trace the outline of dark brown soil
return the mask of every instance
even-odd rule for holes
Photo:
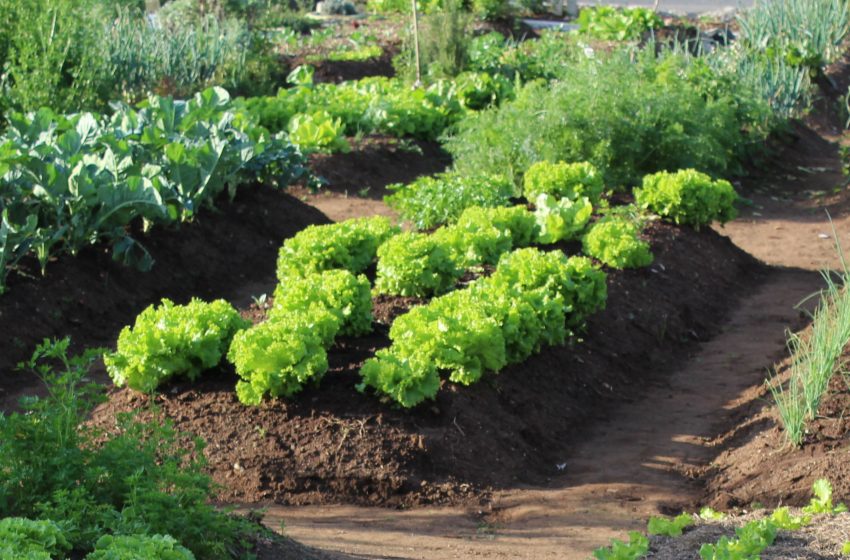
[[[781,421],[773,404],[771,396],[765,388],[754,389],[749,404],[742,412],[739,424],[717,440],[725,449],[712,463],[703,475],[706,485],[706,502],[717,508],[748,507],[755,502],[770,507],[783,504],[804,505],[810,498],[813,481],[824,477],[832,482],[837,502],[850,500],[850,462],[846,459],[850,442],[850,419],[846,418],[850,405],[850,391],[847,378],[837,374],[833,379],[815,421],[808,423],[803,445],[799,449],[787,445]],[[780,375],[787,374],[788,361],[779,365],[777,369]],[[843,357],[844,364],[850,356],[849,351]]]
[[[309,64],[314,67],[314,83],[336,83],[357,80],[367,77],[378,76],[392,77],[396,74],[392,62],[393,57],[397,54],[397,49],[385,47],[382,56],[362,61],[334,61],[325,59],[320,61],[306,60],[301,56],[293,58],[289,63],[293,68],[301,64]]]
[[[224,500],[242,502],[272,501],[291,504],[343,502],[405,506],[426,503],[464,502],[492,489],[512,487],[524,483],[543,483],[557,474],[556,466],[588,423],[604,418],[607,405],[634,398],[648,381],[658,378],[683,359],[696,342],[714,335],[738,298],[763,280],[765,269],[726,240],[707,230],[699,233],[654,222],[649,231],[657,261],[648,269],[610,273],[608,310],[591,319],[586,336],[563,347],[551,348],[468,389],[446,384],[435,401],[411,411],[400,410],[354,390],[359,365],[378,348],[387,344],[386,327],[379,324],[371,337],[341,340],[330,352],[331,369],[320,387],[308,389],[292,401],[274,400],[252,409],[238,404],[233,389],[236,377],[227,370],[212,372],[195,384],[177,384],[156,397],[159,405],[179,426],[208,440],[207,453],[213,477],[225,487]],[[108,425],[120,411],[144,406],[148,398],[122,389],[95,413],[95,421]],[[399,301],[384,302],[382,306],[398,307]]]
[[[387,185],[395,183],[409,183],[418,177],[445,171],[451,163],[451,158],[437,143],[412,140],[404,140],[383,136],[367,136],[360,140],[354,139],[350,141],[352,148],[350,153],[324,154],[315,154],[310,156],[310,169],[325,182],[322,192],[364,197],[379,200],[387,193]]]
[[[85,250],[76,257],[65,256],[49,264],[46,276],[13,274],[9,280],[9,291],[0,298],[0,411],[13,406],[20,393],[36,391],[37,383],[31,375],[13,372],[15,364],[29,355],[42,338],[71,336],[77,348],[112,344],[120,327],[130,323],[141,310],[165,297],[182,303],[192,297],[237,299],[246,297],[246,290],[257,284],[257,295],[269,289],[266,285],[273,279],[276,254],[282,241],[308,225],[329,221],[320,212],[285,193],[266,186],[241,188],[232,204],[223,201],[220,211],[202,211],[192,224],[155,230],[141,239],[156,261],[151,271],[144,273],[112,261],[108,247],[99,246]]]

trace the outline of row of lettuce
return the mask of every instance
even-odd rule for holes
[[[732,217],[737,196],[730,184],[690,170],[647,176],[634,205],[609,208],[601,195],[605,185],[591,164],[540,163],[526,174],[524,195],[537,201],[533,210],[525,205],[467,208],[455,222],[428,233],[402,232],[383,217],[361,218],[328,225],[310,226],[284,242],[277,261],[278,288],[265,321],[253,326],[225,301],[176,305],[169,301],[148,308],[119,335],[117,351],[106,356],[106,366],[115,383],[148,393],[175,376],[197,377],[227,356],[238,374],[237,395],[246,404],[260,404],[265,396],[288,397],[321,380],[328,369],[327,353],[338,335],[359,336],[372,332],[372,295],[413,296],[432,299],[395,319],[389,331],[391,344],[362,365],[360,391],[368,387],[407,408],[436,397],[445,377],[451,382],[468,385],[511,364],[520,363],[545,346],[560,344],[606,304],[606,275],[593,260],[613,268],[644,267],[653,261],[649,245],[639,234],[647,210],[673,221],[697,226]],[[561,242],[580,242],[587,256],[566,257],[560,245],[548,253],[539,248]],[[461,286],[458,281],[468,271],[479,277]],[[374,264],[374,286],[364,273]]]
[[[818,479],[813,484],[811,502],[796,513],[786,506],[778,507],[769,513],[765,511],[762,515],[734,529],[734,538],[724,534],[715,543],[703,543],[697,551],[701,560],[747,560],[760,557],[775,541],[781,532],[792,533],[828,517],[848,512],[847,506],[842,503],[834,504],[832,486],[827,479]],[[647,527],[648,536],[678,538],[698,521],[713,523],[724,521],[726,516],[707,507],[701,510],[697,516],[683,513],[673,518],[654,517],[649,520]],[[637,560],[650,556],[650,538],[637,531],[629,532],[629,541],[613,539],[611,545],[594,551],[593,557],[597,560]],[[846,555],[850,547],[850,541],[836,546],[832,552],[835,557]]]

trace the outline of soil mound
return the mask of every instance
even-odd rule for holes
[[[175,384],[156,397],[157,403],[180,429],[198,434],[208,442],[206,451],[212,476],[225,487],[222,499],[237,502],[272,501],[285,504],[348,503],[407,506],[424,503],[457,503],[481,496],[491,489],[514,487],[522,483],[542,484],[559,473],[558,467],[588,424],[605,417],[608,405],[639,397],[644,386],[660,379],[685,358],[697,342],[715,335],[735,302],[765,279],[766,269],[726,239],[707,229],[701,232],[655,223],[648,230],[656,260],[650,268],[609,274],[609,307],[590,321],[586,334],[566,346],[550,348],[520,365],[513,366],[467,389],[447,384],[434,402],[409,411],[400,410],[355,390],[359,365],[377,349],[388,344],[387,327],[379,325],[370,337],[342,340],[330,352],[331,369],[319,388],[310,388],[291,401],[275,400],[253,408],[239,404],[234,393],[235,375],[223,367],[194,384]],[[95,414],[95,421],[109,427],[117,413],[145,406],[148,397],[120,389]],[[394,313],[408,303],[382,299],[376,316]]]
[[[141,272],[113,261],[108,247],[100,245],[85,250],[75,257],[62,257],[48,265],[46,276],[42,278],[35,263],[28,263],[22,273],[9,276],[9,292],[0,297],[0,410],[13,406],[22,391],[33,392],[36,385],[33,376],[13,372],[15,364],[29,355],[36,344],[46,337],[71,336],[76,348],[113,344],[119,329],[132,321],[141,310],[165,297],[182,303],[192,297],[234,299],[245,293],[245,288],[258,283],[273,281],[276,255],[282,241],[310,224],[329,222],[322,213],[285,193],[267,186],[240,188],[233,203],[222,203],[218,211],[202,210],[193,223],[171,228],[159,228],[139,238],[156,261],[150,272]]]

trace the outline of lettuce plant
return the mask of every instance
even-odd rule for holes
[[[731,184],[724,180],[713,180],[707,175],[692,169],[685,169],[673,173],[661,172],[643,177],[643,187],[635,190],[635,200],[637,205],[677,224],[685,224],[698,228],[716,221],[724,223],[733,219],[738,215],[735,206],[738,196]]]
[[[650,518],[647,528],[648,533],[652,535],[662,535],[670,537],[677,537],[682,535],[684,529],[694,524],[694,518],[689,514],[683,513],[673,518],[669,519],[661,517],[654,517]]]
[[[17,517],[0,518],[0,557],[30,560],[49,560],[54,557],[61,558],[71,549],[71,545],[64,535],[61,527],[55,522],[48,520],[34,520]]]
[[[633,222],[623,219],[612,218],[603,220],[593,225],[590,230],[583,238],[583,247],[586,254],[613,268],[619,269],[644,267],[652,263],[653,257],[648,243],[639,238],[641,228]]]
[[[307,275],[303,277],[290,277],[278,285],[274,294],[274,304],[267,317],[271,321],[279,320],[294,313],[311,314],[314,306],[319,306],[331,312],[339,320],[339,334],[356,336],[369,333],[372,329],[372,312],[371,289],[368,279],[363,275],[356,276],[347,270],[337,269]]]
[[[437,239],[429,235],[418,233],[405,232],[391,238],[378,248],[377,275],[374,288],[377,293],[407,296],[428,296],[445,292],[451,288],[460,276],[461,272],[452,259],[449,249]]]
[[[203,371],[216,366],[227,351],[234,334],[250,325],[230,304],[222,299],[207,303],[195,298],[186,305],[177,305],[164,298],[159,306],[149,306],[137,317],[133,326],[124,328],[119,335],[116,352],[105,355],[104,359],[109,375],[117,386],[125,385],[138,391],[151,392],[171,377],[183,375],[194,381]]]
[[[344,127],[340,118],[334,118],[325,111],[317,111],[310,113],[295,114],[288,124],[288,132],[290,141],[305,153],[316,152],[333,152],[348,153],[351,148],[344,136]]]
[[[195,560],[195,556],[187,549],[182,546],[171,536],[153,534],[155,535],[105,535],[98,540],[94,551],[85,557],[85,560]]]
[[[543,346],[562,343],[567,333],[566,326],[580,323],[585,317],[578,314],[604,305],[605,275],[584,258],[567,259],[562,253],[543,253],[536,249],[519,249],[502,257],[496,270],[490,277],[478,279],[464,289],[434,298],[426,305],[416,307],[396,319],[390,330],[391,347],[379,352],[362,366],[360,390],[370,387],[407,407],[414,406],[426,398],[434,398],[439,387],[439,371],[446,372],[450,381],[468,385],[477,381],[488,371],[496,372],[509,363],[521,362]]]
[[[541,161],[531,165],[526,171],[523,178],[523,193],[527,200],[534,201],[542,194],[549,194],[558,199],[563,198],[575,200],[581,197],[587,197],[592,202],[598,201],[604,189],[603,177],[593,164],[586,162],[574,163]]]
[[[489,227],[494,227],[509,234],[512,248],[526,247],[537,241],[539,229],[536,217],[523,206],[514,206],[512,207],[503,207],[487,208],[475,207],[469,208],[462,213],[457,221],[457,225],[465,230],[483,229]]]
[[[300,313],[279,314],[276,318],[242,331],[234,337],[228,355],[241,379],[236,386],[237,397],[243,404],[260,405],[264,395],[289,397],[302,390],[307,383],[320,381],[328,368],[326,348],[333,339],[339,327],[339,320],[329,311],[318,306],[310,310],[310,314]]]
[[[280,281],[292,276],[303,276],[310,273],[339,268],[346,269],[355,274],[364,271],[374,260],[379,246],[399,231],[397,227],[392,226],[388,218],[380,216],[352,219],[337,223],[324,225],[312,225],[302,230],[293,237],[285,241],[279,252],[277,263],[277,276]]]
[[[540,230],[538,241],[542,244],[549,244],[564,240],[572,239],[579,235],[585,228],[593,213],[593,207],[588,197],[581,197],[574,200],[567,198],[563,198],[559,200],[548,194],[542,193],[535,199],[535,217]]]

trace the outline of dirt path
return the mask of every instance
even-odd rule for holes
[[[722,410],[731,416],[743,391],[764,379],[765,367],[780,357],[784,349],[784,330],[799,323],[799,313],[792,306],[819,286],[815,273],[779,269],[734,313],[724,333],[702,345],[693,359],[662,386],[651,387],[645,396],[620,408],[609,423],[598,425],[562,467],[566,474],[547,488],[514,490],[497,495],[486,511],[463,511],[456,509],[424,509],[402,512],[369,508],[342,507],[272,508],[267,517],[272,527],[286,522],[286,534],[308,545],[335,550],[365,558],[441,559],[446,558],[585,558],[595,548],[631,529],[642,528],[643,520],[658,513],[680,510],[700,497],[699,489],[692,484],[688,475],[713,457],[708,443],[723,418]]]

